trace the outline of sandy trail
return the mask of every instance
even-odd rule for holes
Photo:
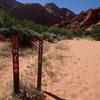
[[[77,40],[73,39],[75,40],[66,40],[60,41],[56,43],[46,43],[47,46],[46,47],[48,46],[44,52],[44,59],[45,57],[43,64],[43,83],[42,90],[45,91],[49,92],[52,94],[56,95],[56,97],[58,97],[62,98],[61,100],[65,99],[66,100],[100,100],[100,55],[100,42],[89,40],[83,39]],[[29,55],[21,56],[20,59],[20,73],[21,79],[27,83],[32,84],[34,87],[36,84],[37,62],[37,58],[38,57],[34,56],[33,51],[31,52],[30,51],[28,52],[33,54]],[[0,77],[1,75],[0,84],[0,97],[4,92],[1,91],[5,91],[5,93],[12,88],[12,82],[10,85],[10,83],[12,80],[12,59],[6,58],[4,59],[0,58],[0,68],[2,64],[2,63],[10,67],[5,68],[2,70],[0,69]],[[55,100],[55,99],[49,96],[47,96],[47,100]],[[5,45],[0,43],[0,47],[4,46]],[[56,100],[59,100],[59,99],[56,98]],[[8,99],[6,100],[10,100],[12,99]],[[10,93],[6,94],[9,95],[9,94]]]
[[[58,67],[60,67],[59,73],[60,72],[63,73],[62,78],[61,76],[58,82],[55,82],[50,85],[46,87],[46,91],[50,92],[50,93],[54,94],[59,97],[70,100],[100,100],[100,65],[100,53],[99,55],[100,49],[100,42],[86,40],[82,39],[84,40],[68,40],[62,41],[55,45],[69,46],[69,50],[55,50],[54,52],[58,53],[59,54],[61,53],[63,56],[63,60],[62,58],[63,64],[61,65],[60,63],[60,66],[59,65],[59,63],[55,62],[54,63],[58,64]],[[56,99],[50,98],[47,100],[54,100]]]

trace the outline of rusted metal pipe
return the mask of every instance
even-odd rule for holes
[[[40,92],[41,91],[42,79],[42,61],[43,49],[43,39],[39,39],[39,46],[38,59],[38,71],[37,84],[37,88]]]
[[[18,56],[19,48],[19,40],[17,35],[12,35],[11,40],[12,40],[13,48],[12,46],[12,51],[13,57],[12,55],[13,63],[13,80],[14,84],[13,82],[14,86],[14,93],[17,94],[19,93],[19,54]]]

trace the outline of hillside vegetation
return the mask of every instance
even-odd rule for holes
[[[79,29],[61,29],[57,27],[49,27],[37,24],[29,20],[19,20],[13,17],[12,17],[7,13],[3,11],[0,11],[0,38],[4,37],[5,40],[10,38],[12,34],[16,34],[19,36],[20,42],[20,46],[23,47],[32,47],[33,43],[34,36],[41,36],[47,41],[44,41],[43,70],[43,90],[49,91],[52,93],[56,93],[56,95],[65,98],[82,100],[82,99],[86,100],[86,98],[89,98],[89,100],[93,100],[95,98],[99,98],[99,95],[95,96],[95,94],[100,93],[99,90],[95,93],[94,94],[94,90],[100,89],[98,84],[96,88],[96,82],[99,82],[99,78],[100,74],[99,69],[99,55],[100,47],[98,46],[100,42],[90,41],[84,39],[76,40],[64,40],[62,39],[72,39],[77,37],[81,38],[86,37],[90,37],[96,40],[100,40],[100,26],[94,26],[92,31],[88,31]],[[34,49],[28,48],[26,50],[20,49],[19,55],[20,59],[20,70],[21,74],[20,79],[22,87],[21,93],[22,99],[32,100],[32,98],[35,98],[38,93],[38,91],[34,89],[36,81],[37,69],[37,53]],[[1,75],[0,84],[0,100],[19,100],[20,95],[18,95],[18,97],[13,94],[12,83],[12,63],[11,48],[9,48],[9,44],[6,44],[9,42],[0,42],[0,62],[1,66],[0,71]],[[48,43],[50,42],[54,42],[54,41],[60,41],[55,43]],[[47,100],[51,100],[53,99],[48,99],[50,97],[48,96],[47,96]],[[95,74],[96,76],[98,78],[95,78]],[[73,91],[73,89],[75,90],[77,91]],[[93,67],[96,66],[95,68]],[[81,84],[81,89],[80,87]]]
[[[89,36],[95,39],[96,40],[100,40],[100,26],[95,26],[93,31],[92,32],[86,31],[84,31],[80,29],[61,29],[57,27],[53,27],[49,28],[49,27],[37,24],[36,24],[33,22],[29,20],[19,20],[13,17],[12,17],[7,13],[3,11],[0,11],[0,34],[4,36],[6,38],[11,38],[9,37],[13,34],[18,34],[19,38],[20,38],[20,42],[21,46],[28,46],[32,44],[32,41],[34,37],[34,35],[43,36],[44,39],[50,42],[52,42],[56,40],[67,39],[71,39],[75,37],[80,37]]]

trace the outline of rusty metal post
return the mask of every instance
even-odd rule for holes
[[[19,54],[18,56],[19,48],[19,43],[18,36],[17,35],[13,35],[11,39],[12,39],[13,46],[12,49],[13,58],[12,56],[13,60],[13,81],[14,83],[13,82],[14,86],[14,93],[17,94],[19,93]]]
[[[40,39],[39,42],[39,47],[38,60],[38,75],[37,84],[37,88],[40,92],[41,91],[42,79],[42,61],[43,49],[43,39]]]

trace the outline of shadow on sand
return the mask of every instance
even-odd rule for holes
[[[45,91],[43,91],[44,93],[50,96],[56,100],[66,100],[68,99],[64,99],[53,94],[49,92]]]

